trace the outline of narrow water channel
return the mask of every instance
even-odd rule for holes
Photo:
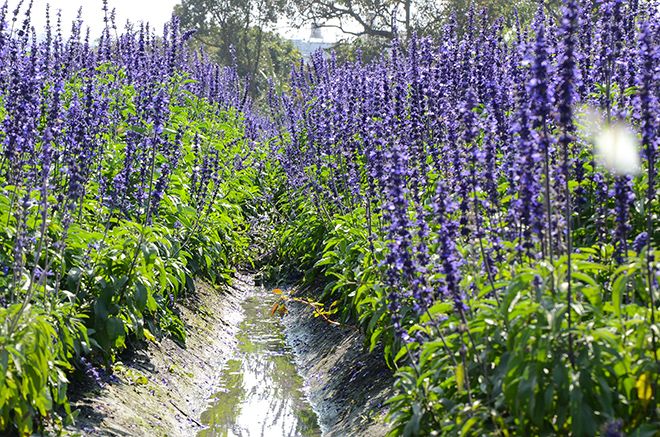
[[[198,433],[198,437],[270,437],[317,436],[321,434],[316,415],[302,392],[303,381],[296,369],[292,352],[286,343],[282,325],[279,318],[271,315],[271,309],[276,296],[256,291],[243,302],[244,318],[238,335],[239,347],[234,359],[228,361],[221,378],[221,390],[212,397],[208,409],[202,414],[201,421],[207,428]]]

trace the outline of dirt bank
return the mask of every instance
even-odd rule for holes
[[[393,382],[393,374],[386,366],[379,351],[370,354],[364,347],[364,336],[352,329],[333,326],[319,318],[313,317],[313,311],[310,307],[297,303],[287,303],[288,313],[284,318],[287,337],[294,351],[299,370],[305,381],[304,389],[313,407],[319,416],[319,423],[325,436],[338,436],[382,437],[389,431],[384,420],[386,410],[383,404],[391,395]]]
[[[198,420],[211,394],[217,391],[222,368],[236,346],[235,333],[242,318],[240,304],[246,291],[253,284],[245,282],[246,278],[240,276],[232,286],[217,289],[203,282],[197,282],[197,294],[180,306],[181,317],[186,325],[187,338],[185,349],[171,339],[164,339],[157,344],[149,343],[143,348],[134,352],[128,360],[116,368],[115,376],[102,387],[95,387],[91,381],[86,381],[82,387],[74,387],[73,408],[81,409],[74,432],[88,436],[194,436],[202,427]]]
[[[256,290],[252,277],[240,275],[231,287],[216,289],[205,283],[197,283],[198,293],[181,306],[180,311],[188,333],[185,349],[169,338],[156,344],[150,343],[136,351],[120,365],[115,367],[115,375],[100,388],[88,380],[73,388],[73,407],[81,411],[76,426],[70,431],[87,436],[194,436],[205,427],[200,422],[215,394],[225,389],[222,377],[230,363],[241,357],[241,347],[245,348],[245,338],[239,345],[240,331],[244,316],[246,298],[267,292]],[[292,348],[298,370],[304,381],[303,389],[315,412],[324,436],[384,436],[386,432],[383,403],[391,393],[392,375],[378,355],[365,352],[362,336],[354,330],[336,327],[314,317],[311,309],[291,302],[283,320],[288,347]]]

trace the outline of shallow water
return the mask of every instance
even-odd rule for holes
[[[321,434],[316,415],[301,390],[303,382],[296,369],[292,352],[286,344],[282,325],[278,317],[271,315],[271,308],[275,300],[275,296],[262,293],[248,297],[242,304],[245,314],[238,336],[239,346],[235,359],[229,360],[223,372],[221,380],[222,390],[214,395],[208,409],[202,414],[201,421],[207,428],[199,433],[198,437],[235,436],[240,437],[317,436]]]

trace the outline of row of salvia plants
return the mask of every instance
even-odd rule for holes
[[[137,343],[168,336],[185,342],[185,329],[174,304],[193,290],[198,277],[214,283],[228,282],[233,266],[243,261],[249,251],[249,216],[254,210],[260,166],[254,165],[256,140],[268,126],[252,113],[243,85],[232,68],[217,67],[202,54],[184,49],[192,33],[182,31],[175,18],[160,31],[143,24],[117,29],[113,13],[104,1],[105,29],[97,41],[79,18],[72,23],[63,23],[59,14],[46,10],[47,26],[36,31],[31,23],[32,2],[21,2],[16,10],[0,7],[0,431],[27,435],[45,428],[55,432],[73,418],[67,398],[70,378],[76,373],[106,380],[119,353]]]
[[[660,98],[660,9],[655,1],[567,0],[558,11],[546,8],[542,1],[530,25],[513,24],[473,9],[460,29],[452,19],[437,38],[398,37],[378,61],[341,63],[320,53],[292,72],[289,93],[269,95],[272,114],[279,133],[270,146],[286,180],[271,200],[279,215],[278,244],[271,272],[303,273],[306,283],[325,286],[316,297],[337,320],[361,327],[371,348],[381,345],[388,364],[397,368],[395,393],[388,403],[392,435],[492,435],[657,436],[660,432],[658,393],[660,341],[660,204],[658,189]]]

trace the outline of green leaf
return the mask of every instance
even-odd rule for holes
[[[621,274],[614,282],[612,286],[612,303],[614,311],[617,316],[621,316],[621,312],[622,296],[626,282],[626,276]]]
[[[458,363],[456,367],[455,368],[455,376],[457,387],[459,391],[463,391],[465,387],[465,369],[463,363]]]
[[[142,312],[145,309],[149,295],[147,288],[140,282],[136,282],[134,289],[134,297],[137,309]]]
[[[114,341],[124,336],[125,332],[124,321],[116,317],[110,317],[106,322],[106,331],[110,339]]]

